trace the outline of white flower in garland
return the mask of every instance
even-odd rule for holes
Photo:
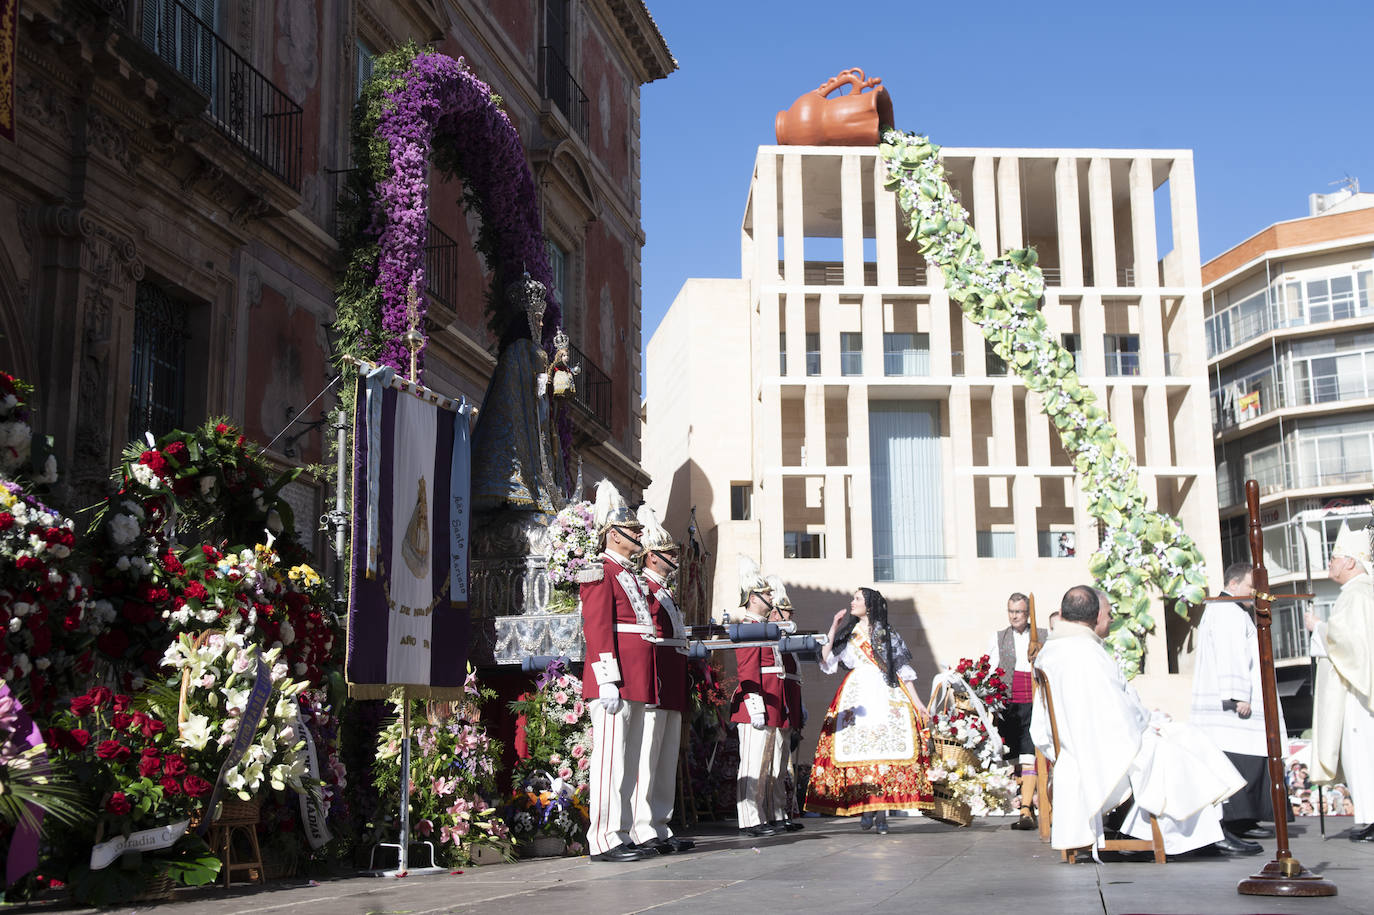
[[[947,183],[938,148],[923,137],[887,130],[879,147],[888,169],[887,187],[894,191],[911,224],[907,239],[916,242],[924,256],[941,269],[949,293],[972,321],[980,326],[993,348],[1023,380],[1027,388],[1040,394],[1046,415],[1052,420],[1081,477],[1089,512],[1109,529],[1089,568],[1112,597],[1116,616],[1108,640],[1129,676],[1137,672],[1144,648],[1139,636],[1153,628],[1146,585],[1155,584],[1181,614],[1204,597],[1206,585],[1202,556],[1174,518],[1148,510],[1132,460],[1093,393],[1078,380],[1072,356],[1059,345],[1037,306],[1045,288],[1033,249],[1016,250],[990,261],[984,255],[964,209]]]

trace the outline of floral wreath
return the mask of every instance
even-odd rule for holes
[[[1115,614],[1107,641],[1128,676],[1138,672],[1144,651],[1142,636],[1154,628],[1147,585],[1155,585],[1181,616],[1206,595],[1205,561],[1176,518],[1148,509],[1133,459],[1092,391],[1078,380],[1073,357],[1055,339],[1037,306],[1045,287],[1034,249],[1018,249],[989,260],[946,179],[939,148],[924,137],[888,128],[878,147],[888,171],[887,188],[894,191],[922,254],[941,269],[951,297],[1030,390],[1038,394],[1082,480],[1089,513],[1105,527],[1100,547],[1090,560],[1089,569],[1112,600]]]
[[[429,174],[431,164],[448,177],[462,178],[465,206],[481,217],[476,246],[493,273],[487,300],[488,328],[502,342],[512,322],[524,321],[524,313],[507,304],[503,291],[525,273],[544,285],[548,298],[540,342],[546,353],[555,353],[554,337],[562,327],[561,303],[553,298],[554,281],[542,227],[537,190],[518,132],[489,86],[473,74],[463,62],[411,42],[375,59],[373,76],[364,85],[353,116],[353,149],[358,168],[350,177],[350,191],[341,205],[346,268],[339,284],[336,324],[342,352],[408,372],[411,356],[405,337],[412,328],[420,333],[416,351],[417,374],[423,369]],[[572,424],[566,409],[557,408],[557,420],[568,478],[572,479]]]

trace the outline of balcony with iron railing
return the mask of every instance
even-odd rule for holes
[[[1244,478],[1257,480],[1262,498],[1291,490],[1314,490],[1326,488],[1366,486],[1374,482],[1374,431],[1352,432],[1302,436],[1246,454],[1243,469]],[[1219,507],[1225,508],[1243,503],[1238,479],[1223,486],[1219,477],[1218,484]]]
[[[573,132],[584,141],[587,141],[589,125],[589,102],[586,94],[574,78],[566,62],[556,48],[547,45],[540,48],[540,90],[544,98],[560,112]]]
[[[1282,280],[1255,294],[1208,317],[1206,321],[1207,353],[1209,359],[1238,347],[1270,331],[1315,325],[1374,315],[1374,272],[1362,270],[1300,281]]]
[[[218,35],[214,27],[176,0],[145,0],[140,4],[107,0],[98,0],[103,9],[138,37],[142,45],[208,99],[205,115],[220,134],[290,188],[299,192],[301,184],[303,109]]]
[[[575,367],[580,367],[575,379],[575,391],[574,400],[587,414],[593,418],[608,432],[612,430],[612,379],[576,346],[570,346],[570,364]]]
[[[1217,431],[1225,430],[1284,408],[1342,404],[1374,398],[1374,350],[1336,354],[1318,359],[1295,360],[1285,365],[1268,367],[1213,389],[1211,393],[1213,424]],[[1317,364],[1330,363],[1335,371],[1316,373]]]
[[[452,310],[456,310],[458,299],[458,277],[459,247],[457,242],[431,220],[428,224],[428,236],[425,251],[425,268],[426,290],[431,299]]]

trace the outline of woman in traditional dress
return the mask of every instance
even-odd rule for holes
[[[923,730],[929,714],[912,686],[916,678],[910,653],[900,635],[889,628],[886,599],[874,589],[862,588],[855,592],[850,607],[835,614],[822,654],[821,671],[835,674],[841,665],[849,669],[828,710],[819,737],[805,804],[805,809],[840,816],[861,815],[862,829],[876,828],[879,835],[888,833],[886,814],[889,809],[923,809],[931,806],[933,794],[927,774],[928,765]]]

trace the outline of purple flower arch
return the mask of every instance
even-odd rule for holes
[[[423,378],[424,353],[428,342],[422,327],[426,309],[425,250],[428,240],[428,197],[430,165],[437,155],[446,169],[462,175],[466,203],[477,209],[483,223],[479,243],[494,274],[489,306],[495,314],[498,341],[504,324],[524,317],[510,313],[503,291],[526,272],[545,286],[547,301],[540,345],[552,354],[554,336],[562,326],[562,303],[556,300],[535,184],[519,134],[488,85],[471,73],[462,61],[428,49],[418,50],[407,68],[388,81],[373,136],[385,143],[390,172],[371,189],[369,233],[379,241],[375,284],[381,296],[379,362],[408,374],[411,354],[403,337],[414,323],[422,336],[417,355],[417,382]],[[554,410],[561,444],[566,489],[574,476],[572,422],[566,407]]]
[[[468,200],[479,212],[494,275],[494,295],[498,311],[503,307],[505,286],[527,272],[549,291],[541,344],[550,353],[554,334],[562,325],[561,303],[555,299],[534,179],[515,126],[494,99],[491,88],[467,70],[462,60],[424,49],[418,53],[384,96],[375,136],[387,144],[392,174],[376,184],[372,201],[372,230],[379,243],[376,284],[380,291],[382,344],[378,361],[407,373],[410,354],[403,337],[412,325],[411,299],[422,336],[425,310],[425,250],[428,239],[428,196],[430,164],[437,144],[448,146],[443,152],[459,165]],[[416,371],[422,370],[425,340],[421,345]]]

